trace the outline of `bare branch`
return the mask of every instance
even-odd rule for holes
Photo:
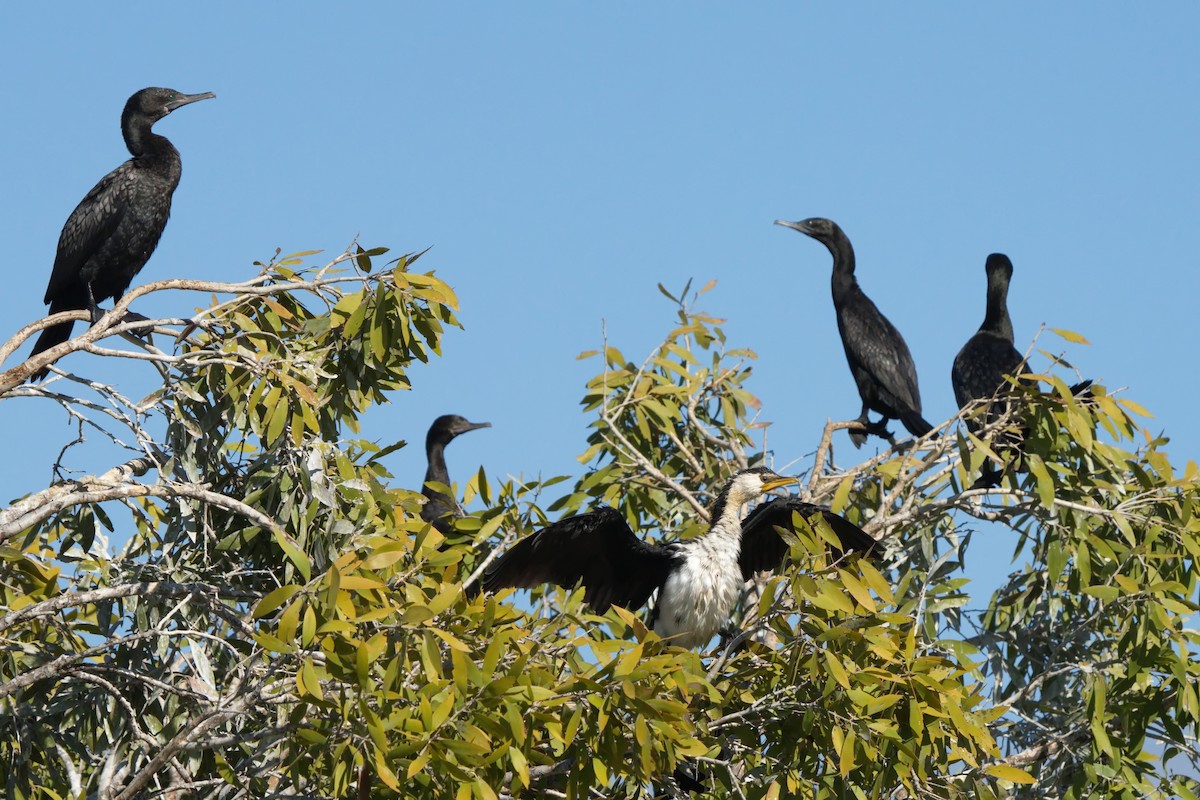
[[[0,510],[0,542],[49,517],[58,510],[75,504],[75,502],[62,502],[65,498],[121,484],[143,474],[156,465],[149,457],[143,456],[117,466],[98,476],[89,476],[80,480],[56,484],[46,489],[23,498],[6,509]]]
[[[63,610],[134,596],[179,597],[208,598],[215,595],[244,600],[255,599],[253,595],[225,590],[209,584],[182,584],[163,582],[145,582],[128,584],[81,592],[65,593],[11,612],[0,618],[0,632],[32,619],[54,615]]]

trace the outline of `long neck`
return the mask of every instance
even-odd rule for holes
[[[980,331],[994,334],[999,336],[1011,343],[1014,339],[1013,329],[1006,302],[1009,280],[1003,272],[997,271],[988,274],[987,308],[985,318]]]
[[[128,150],[135,158],[154,157],[164,157],[179,163],[180,158],[178,151],[166,137],[153,133],[151,129],[154,121],[141,114],[127,114],[122,116],[122,134]]]
[[[740,547],[741,535],[741,522],[740,511],[743,504],[739,498],[730,497],[728,490],[720,492],[711,510],[711,525],[707,537],[730,542]]]
[[[834,229],[832,241],[824,242],[833,257],[832,290],[835,297],[843,296],[858,287],[855,276],[855,256],[851,243],[843,231],[839,227]]]
[[[424,481],[434,481],[448,486],[450,482],[448,471],[444,455],[445,443],[439,439],[429,439],[426,443],[426,449],[428,465]],[[432,496],[432,490],[425,486],[422,491],[428,496]]]

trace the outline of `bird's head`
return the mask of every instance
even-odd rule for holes
[[[427,444],[432,444],[436,442],[446,445],[454,438],[461,434],[475,429],[491,427],[491,423],[487,422],[473,423],[461,416],[451,414],[439,416],[432,424],[427,435]]]
[[[1007,256],[1001,253],[993,253],[987,256],[985,267],[986,273],[990,280],[994,276],[1001,277],[1006,280],[1011,279],[1013,268],[1011,261]]]
[[[740,471],[730,478],[720,495],[730,507],[738,508],[772,490],[797,481],[797,478],[781,476],[766,467],[755,467]]]
[[[188,95],[168,88],[150,87],[141,90],[132,95],[127,102],[123,114],[123,119],[136,115],[155,121],[164,117],[173,111],[185,105],[206,99],[215,98],[215,94],[208,92]]]
[[[846,237],[838,225],[831,220],[819,217],[815,217],[797,221],[776,220],[775,224],[790,228],[800,232],[826,245],[832,252],[836,243]]]

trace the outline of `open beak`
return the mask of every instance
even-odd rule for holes
[[[182,94],[177,95],[175,99],[168,103],[167,107],[169,111],[173,111],[182,106],[202,100],[216,98],[215,94],[211,92],[188,95]]]

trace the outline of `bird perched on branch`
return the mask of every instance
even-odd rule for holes
[[[921,403],[916,370],[909,350],[901,334],[860,288],[855,276],[855,255],[848,237],[836,223],[824,218],[811,218],[795,222],[776,220],[776,224],[796,230],[824,244],[833,256],[832,293],[838,326],[848,363],[863,403],[861,414],[856,420],[867,432],[851,430],[850,437],[857,448],[866,441],[868,433],[891,438],[886,426],[889,419],[898,419],[912,435],[921,437],[933,428],[921,415]],[[869,421],[868,410],[879,412],[883,418],[875,424]]]
[[[794,498],[780,498],[760,506],[743,520],[740,508],[771,490],[795,481],[763,467],[741,470],[728,480],[712,506],[709,531],[694,539],[662,545],[639,540],[616,508],[606,507],[558,521],[518,542],[484,571],[482,584],[489,593],[508,587],[530,588],[547,582],[568,588],[583,585],[585,602],[598,614],[617,604],[633,611],[645,604],[657,589],[658,599],[650,623],[656,633],[683,647],[702,646],[729,621],[745,581],[759,571],[778,569],[789,547],[775,528],[792,529],[794,512],[814,524],[822,518],[837,536],[844,551],[871,553],[877,541],[838,514]]]
[[[489,422],[473,423],[458,415],[443,415],[434,420],[428,431],[426,439],[427,470],[425,474],[422,491],[427,500],[421,511],[421,517],[445,536],[453,532],[452,518],[463,514],[455,499],[429,484],[434,483],[448,488],[451,484],[444,454],[445,447],[460,434],[481,428],[492,427]]]
[[[71,310],[89,309],[93,323],[102,316],[97,303],[110,297],[118,301],[154,251],[166,225],[170,212],[172,196],[181,178],[181,157],[169,140],[151,131],[153,124],[182,106],[216,96],[210,92],[188,95],[166,88],[146,88],[129,97],[121,116],[121,131],[131,158],[101,179],[72,212],[61,231],[52,273],[44,299],[50,314]],[[68,321],[43,330],[35,344],[31,357],[68,340],[74,323]],[[46,377],[46,368],[33,375],[34,381]]]
[[[1006,377],[1016,377],[1020,372],[1024,359],[1014,345],[1014,333],[1007,305],[1007,295],[1013,271],[1011,260],[1005,254],[993,253],[986,258],[987,292],[985,317],[980,327],[957,354],[952,365],[951,380],[957,404],[960,410],[976,400],[992,399],[985,420],[990,423],[998,419],[1010,410],[1010,402],[1001,396],[1006,394]],[[988,465],[972,488],[988,488],[998,484],[1003,472]],[[1015,448],[1025,438],[1024,434],[1010,434],[1004,444]],[[1071,394],[1078,394],[1088,389],[1092,381],[1086,380],[1070,387]],[[977,434],[984,425],[976,419],[971,418],[966,421],[968,429]]]
[[[987,292],[985,317],[979,329],[958,352],[952,366],[951,379],[956,401],[960,409],[975,400],[992,398],[1005,383],[1005,376],[1016,376],[1024,359],[1014,345],[1014,333],[1007,305],[1007,295],[1013,270],[1011,260],[1005,254],[993,253],[986,258]],[[976,432],[980,426],[978,422],[969,419],[967,427]]]

